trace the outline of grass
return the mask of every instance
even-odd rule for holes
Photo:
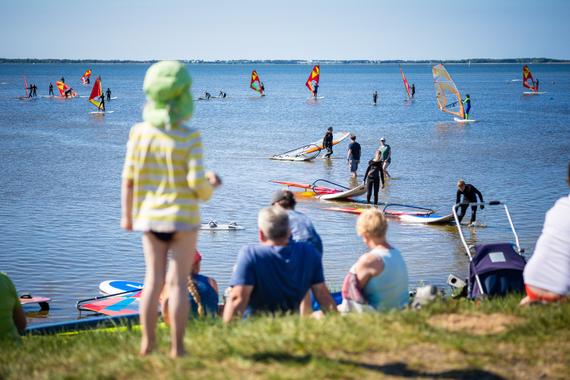
[[[245,379],[374,379],[382,377],[497,379],[504,378],[570,378],[570,304],[518,308],[518,298],[478,302],[441,300],[422,310],[332,317],[321,320],[302,320],[295,316],[275,318],[257,318],[225,326],[218,320],[190,321],[185,339],[189,355],[177,361],[168,357],[168,330],[162,327],[159,332],[160,343],[158,352],[145,358],[138,357],[137,352],[140,336],[140,329],[124,329],[86,332],[74,335],[24,337],[20,343],[0,343],[0,379],[160,379],[164,378]]]

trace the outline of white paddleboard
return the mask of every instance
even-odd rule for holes
[[[92,114],[100,114],[104,115],[105,114],[109,114],[115,112],[112,110],[108,111],[93,111],[89,113]]]
[[[548,93],[546,92],[535,92],[529,91],[527,92],[523,92],[524,95],[540,95]]]
[[[323,96],[318,96],[316,97],[310,97],[306,100],[318,100],[326,98]]]
[[[143,283],[135,282],[131,281],[113,280],[105,281],[99,284],[99,289],[102,293],[109,294],[115,294],[124,292],[128,291],[132,291],[141,290],[143,287]]]
[[[475,119],[462,119],[455,117],[454,120],[455,122],[460,123],[474,123],[478,121]]]
[[[296,157],[290,156],[276,155],[269,158],[273,160],[290,161],[309,161],[314,159],[317,157],[306,157],[300,156]]]
[[[114,96],[116,97],[112,97],[109,99],[113,100],[118,99],[118,97]]]
[[[453,216],[452,214],[441,216],[443,215],[432,214],[428,215],[400,215],[399,220],[407,223],[430,224],[446,224],[453,220]]]
[[[319,196],[319,199],[324,200],[338,200],[361,195],[365,193],[366,193],[367,189],[366,190],[366,185],[364,183],[354,188],[341,192],[330,194],[324,194]]]
[[[233,231],[242,230],[246,229],[242,226],[235,223],[224,224],[222,223],[211,222],[209,223],[205,223],[201,224],[200,230],[207,231]]]

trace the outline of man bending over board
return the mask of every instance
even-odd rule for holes
[[[323,265],[321,257],[312,244],[305,242],[295,242],[290,240],[289,217],[287,211],[280,207],[267,207],[260,211],[258,217],[258,233],[260,244],[246,245],[240,250],[230,283],[232,287],[228,300],[225,306],[223,318],[225,323],[242,316],[262,313],[277,314],[291,312],[295,313],[299,312],[301,302],[310,288],[324,312],[336,312],[336,306],[324,281]]]
[[[457,183],[456,204],[460,203],[461,195],[463,195],[463,199],[458,218],[460,223],[465,216],[468,207],[468,203],[477,203],[477,196],[479,197],[481,204],[483,201],[483,197],[481,192],[477,188],[470,184],[466,184],[463,180],[459,179]],[[476,216],[477,206],[472,204],[471,209],[472,213],[471,214],[470,225],[474,224],[476,220]],[[479,208],[484,209],[484,205],[482,203]]]

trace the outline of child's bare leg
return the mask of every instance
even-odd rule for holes
[[[156,326],[158,315],[158,305],[160,294],[164,284],[166,268],[166,261],[168,249],[168,244],[159,240],[149,232],[145,232],[143,236],[143,246],[146,268],[144,286],[142,293],[140,307],[140,318],[142,330],[142,336],[140,354],[145,355],[151,352],[154,348],[156,341]]]
[[[185,330],[187,324],[189,311],[189,304],[187,284],[191,269],[197,242],[197,230],[193,231],[178,232],[171,244],[171,259],[169,265],[166,282],[168,287],[169,300],[168,304],[171,324],[171,356],[175,357],[184,355],[184,346],[183,342]]]

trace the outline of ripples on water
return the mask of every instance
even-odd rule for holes
[[[495,65],[447,66],[461,91],[471,94],[476,125],[459,126],[437,111],[430,66],[420,65],[403,67],[409,80],[417,86],[416,100],[404,103],[404,92],[397,66],[322,65],[320,93],[326,98],[317,103],[308,102],[304,83],[311,67],[298,65],[256,65],[269,95],[260,99],[248,90],[250,72],[254,67],[246,65],[191,65],[196,97],[207,88],[213,95],[223,88],[230,98],[197,103],[192,124],[201,129],[205,141],[207,166],[222,175],[225,184],[202,209],[203,220],[236,221],[248,228],[240,232],[201,233],[199,247],[204,254],[203,273],[216,277],[222,288],[226,287],[240,245],[256,241],[256,213],[279,187],[268,182],[272,179],[309,182],[321,177],[348,185],[349,174],[345,159],[347,143],[337,146],[332,162],[293,163],[269,161],[266,157],[321,138],[327,127],[354,132],[363,148],[363,159],[370,159],[382,135],[393,148],[392,179],[381,193],[382,200],[437,208],[447,214],[455,197],[455,182],[460,177],[476,185],[488,199],[502,199],[508,201],[524,247],[531,253],[541,229],[545,213],[557,199],[569,192],[564,180],[570,153],[570,66],[560,65],[536,65],[532,68],[547,94],[536,97],[523,97],[521,83],[510,81],[521,76],[519,65]],[[75,301],[96,295],[99,282],[108,279],[142,280],[144,267],[139,234],[128,234],[119,229],[120,205],[120,175],[129,127],[139,120],[144,99],[141,87],[146,65],[91,65],[94,73],[102,75],[104,88],[109,87],[118,98],[107,106],[116,112],[103,117],[89,114],[90,108],[86,98],[63,101],[44,98],[28,102],[15,99],[22,94],[22,75],[39,86],[39,95],[47,94],[47,86],[62,75],[84,96],[91,89],[80,85],[79,79],[86,65],[0,65],[0,162],[0,270],[8,272],[19,290],[52,298],[51,321],[76,318]],[[465,277],[468,263],[456,231],[451,227],[406,225],[390,221],[389,241],[403,252],[410,270],[410,288],[423,282],[443,285],[450,271]],[[355,216],[323,210],[324,204],[311,200],[301,200],[297,208],[312,218],[325,243],[324,265],[328,283],[337,290],[348,268],[366,248],[354,232]],[[478,214],[487,227],[466,232],[470,243],[511,239],[508,224],[499,211],[487,210]],[[380,92],[379,106],[371,107],[371,94],[375,88]]]

